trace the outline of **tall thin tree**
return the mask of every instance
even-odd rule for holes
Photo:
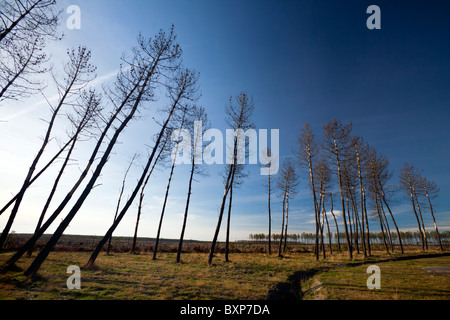
[[[230,162],[228,167],[229,169],[225,181],[225,188],[219,212],[218,220],[211,246],[208,258],[208,265],[212,266],[217,241],[219,234],[226,202],[228,195],[234,180],[234,176],[236,172],[236,166],[238,165],[239,156],[240,155],[245,157],[245,136],[245,131],[255,126],[250,120],[254,110],[254,103],[252,98],[246,93],[242,91],[235,99],[235,104],[231,97],[225,110],[227,116],[226,120],[227,124],[234,130],[236,134],[234,137],[232,145],[227,145],[227,152],[231,152]]]
[[[351,122],[347,125],[342,124],[342,122],[336,119],[327,122],[323,127],[324,133],[324,149],[333,155],[336,161],[338,184],[340,192],[341,205],[342,209],[342,216],[344,224],[344,228],[347,244],[347,249],[349,254],[349,258],[353,259],[353,252],[347,224],[346,210],[344,200],[344,192],[341,169],[341,162],[343,157],[343,153],[347,151],[351,146],[349,139],[352,128]]]
[[[66,103],[92,80],[92,76],[96,68],[90,63],[91,55],[90,51],[84,47],[80,47],[76,50],[67,51],[69,62],[64,66],[65,76],[62,83],[55,78],[59,95],[59,100],[56,106],[51,106],[52,115],[49,121],[43,141],[37,153],[32,162],[16,199],[9,218],[0,238],[0,249],[2,248],[15,218],[17,214],[22,201],[41,157],[50,141],[53,128],[60,111]]]

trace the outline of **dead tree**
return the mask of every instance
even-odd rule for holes
[[[324,213],[325,215],[325,209],[324,205],[328,191],[331,187],[331,172],[328,165],[327,160],[322,154],[320,159],[319,157],[316,165],[313,169],[315,172],[316,181],[317,185],[315,188],[319,193],[319,201],[318,206],[320,210],[318,217],[320,237],[320,245],[316,246],[315,250],[317,250],[316,255],[320,252],[320,247],[322,250],[323,258],[326,258],[325,246],[324,245],[323,231],[325,220]]]
[[[9,43],[4,47],[0,51],[2,58],[0,61],[0,102],[6,100],[17,100],[28,97],[33,94],[37,93],[44,89],[44,80],[34,78],[49,71],[44,65],[48,61],[48,57],[43,50],[44,46],[39,38],[31,42],[25,42],[20,44],[14,43]]]
[[[145,189],[153,172],[157,165],[161,163],[161,161],[167,157],[167,153],[170,139],[172,132],[171,130],[166,129],[166,132],[163,137],[158,149],[157,155],[149,172],[148,173],[146,178],[141,188],[138,204],[138,208],[136,222],[131,251],[133,253],[135,253],[136,245],[137,241],[139,224],[142,212],[144,196],[145,196]],[[110,238],[109,242],[112,240]],[[157,135],[156,138],[157,140]]]
[[[245,135],[245,131],[254,127],[251,119],[254,109],[253,99],[249,97],[246,93],[242,92],[235,99],[235,103],[233,103],[233,99],[231,97],[226,109],[226,121],[229,127],[234,130],[236,134],[234,137],[232,145],[227,145],[228,151],[232,150],[231,157],[225,181],[225,188],[219,212],[218,220],[211,246],[208,259],[208,265],[212,266],[213,259],[216,245],[219,234],[224,211],[227,198],[235,177],[236,169],[239,160],[241,161],[246,159],[240,159],[239,155],[245,154]]]
[[[34,76],[38,76],[47,72],[49,68],[43,67],[49,59],[44,51],[47,40],[55,40],[61,37],[57,32],[57,28],[60,12],[55,11],[56,0],[23,0],[19,1],[5,0],[1,2],[0,19],[0,54],[1,58],[0,63],[0,101],[8,99],[11,100],[16,100],[27,97],[42,90],[44,86],[42,79],[35,79]]]
[[[400,232],[387,198],[386,189],[387,182],[389,181],[392,176],[392,173],[388,171],[389,161],[385,156],[380,155],[376,160],[377,162],[377,171],[376,176],[378,184],[378,188],[380,195],[380,201],[382,200],[388,211],[392,221],[396,230],[397,236],[399,243],[400,248],[402,255],[404,252],[403,245]],[[387,225],[387,220],[386,223]]]
[[[383,221],[383,215],[381,199],[379,188],[378,180],[378,176],[377,157],[375,149],[371,147],[368,147],[368,154],[367,171],[366,169],[367,175],[367,180],[370,181],[369,189],[372,191],[373,197],[373,202],[375,206],[377,214],[380,224],[380,228],[382,235],[384,245],[387,253],[389,253],[389,249],[388,245],[389,239],[388,231]]]
[[[100,242],[99,242],[91,256],[86,266],[88,267],[93,265],[98,255],[105,244],[111,236],[115,229],[123,218],[129,208],[134,200],[142,185],[147,175],[156,153],[167,128],[169,122],[173,114],[180,106],[184,100],[194,100],[198,98],[197,93],[198,89],[197,85],[198,77],[198,73],[188,69],[181,69],[178,73],[174,81],[177,84],[170,88],[169,89],[169,95],[171,100],[171,104],[167,113],[167,117],[160,131],[144,169],[143,170],[139,180],[124,207],[123,207],[116,220],[106,233]]]
[[[37,172],[29,182],[28,185],[29,188],[56,160],[60,158],[61,154],[72,144],[74,137],[72,136],[58,151],[47,163],[43,168]],[[17,194],[7,202],[0,210],[0,215],[4,213],[17,199],[18,198],[18,194]]]
[[[338,183],[339,188],[343,219],[349,257],[351,259],[353,258],[353,254],[351,242],[349,235],[347,223],[345,203],[344,202],[344,192],[341,169],[341,163],[343,155],[351,146],[349,139],[352,128],[351,123],[344,125],[338,119],[334,119],[323,126],[324,134],[324,149],[334,157],[336,162]]]
[[[189,121],[187,113],[187,109],[185,106],[182,111],[182,114],[179,128],[173,132],[172,137],[171,137],[175,143],[174,151],[172,154],[172,162],[167,185],[159,222],[158,227],[155,243],[154,247],[152,260],[156,260],[156,257],[158,249],[163,220],[167,203],[169,192],[174,171],[177,162],[176,162],[179,151],[178,149],[182,140],[181,132],[184,128],[184,126],[189,126]]]
[[[282,253],[286,251],[286,247],[288,224],[289,204],[289,200],[293,198],[298,192],[297,188],[299,184],[298,178],[292,158],[288,157],[284,161],[280,169],[277,184],[278,189],[280,190],[280,194],[283,198],[283,213],[281,233],[279,245],[278,256],[282,258]]]
[[[272,248],[271,242],[272,234],[271,230],[272,230],[271,204],[271,196],[273,192],[273,182],[274,170],[272,166],[270,162],[269,164],[264,166],[267,168],[267,179],[264,184],[265,189],[267,190],[268,200],[268,252],[270,256],[272,253]],[[272,153],[270,148],[267,148],[265,154],[269,157],[273,157]]]
[[[102,171],[120,135],[134,117],[141,103],[154,99],[154,87],[165,70],[173,70],[175,61],[179,66],[178,62],[181,52],[179,46],[175,41],[175,36],[172,28],[168,35],[162,31],[153,39],[147,40],[140,36],[138,39],[138,45],[133,52],[133,61],[129,62],[130,68],[128,76],[118,77],[116,84],[117,96],[122,98],[118,104],[119,106],[125,106],[123,118],[113,132],[110,140],[90,179],[79,197],[67,215],[63,220],[47,243],[26,271],[25,274],[29,276],[34,276],[69,224],[80,209],[90,193]],[[126,205],[126,209],[131,205],[128,201]],[[120,214],[115,222],[119,221]],[[135,193],[130,199],[135,197]],[[138,181],[142,184],[142,180]]]
[[[330,192],[329,194],[330,198],[330,202],[331,206],[330,211],[333,217],[335,224],[336,228],[337,240],[338,247],[338,251],[341,252],[340,240],[339,233],[339,229],[336,217],[335,217],[333,209],[334,209],[333,196],[334,195]]]
[[[362,246],[365,259],[369,255],[371,255],[370,238],[369,226],[368,219],[366,201],[366,194],[363,181],[365,174],[362,169],[366,167],[366,152],[365,154],[366,147],[363,142],[362,137],[352,137],[351,140],[355,157],[360,191],[361,232],[362,237]]]
[[[420,181],[424,192],[428,202],[430,210],[430,213],[432,217],[438,241],[441,251],[444,251],[443,244],[442,246],[441,238],[436,221],[432,204],[431,199],[437,197],[437,196],[439,192],[439,188],[434,180],[430,180],[425,177],[421,177]]]
[[[56,0],[25,0],[17,1],[7,0],[2,2],[2,9],[0,12],[0,43],[1,43],[7,40],[25,40],[31,36],[42,36],[57,37],[56,32],[60,12],[55,11]]]
[[[188,189],[185,208],[183,220],[182,228],[177,251],[176,262],[181,263],[181,256],[188,215],[191,196],[192,194],[192,183],[194,180],[194,175],[205,175],[205,171],[201,168],[201,161],[204,147],[202,141],[203,135],[210,125],[204,108],[194,106],[192,114],[194,121],[193,131],[191,129],[190,135],[192,138],[190,142],[190,147],[192,147],[193,152],[191,155],[191,166],[188,185]]]
[[[72,142],[62,165],[55,180],[49,195],[44,206],[35,229],[35,233],[39,231],[43,222],[46,213],[55,194],[61,178],[64,173],[66,167],[71,159],[71,155],[78,141],[84,136],[90,136],[89,131],[96,126],[101,110],[101,96],[93,90],[89,90],[82,93],[77,105],[73,105],[74,110],[73,114],[69,114],[68,118],[72,126],[72,132],[69,133]],[[31,256],[32,250],[31,248],[28,252],[29,256]]]
[[[76,50],[68,51],[69,62],[64,66],[65,76],[62,83],[55,77],[55,81],[59,94],[59,100],[56,106],[51,106],[52,115],[49,121],[45,136],[39,150],[32,162],[16,199],[9,218],[0,238],[0,249],[2,248],[19,208],[25,194],[28,188],[39,161],[47,146],[50,141],[53,127],[61,109],[75,95],[92,80],[92,74],[96,68],[90,63],[91,53],[85,47],[81,47]]]
[[[114,218],[113,222],[117,219],[117,215],[119,211],[120,207],[120,203],[121,203],[125,187],[127,177],[130,170],[134,162],[138,157],[138,154],[134,154],[130,161],[128,166],[125,171],[121,186],[117,203]],[[112,235],[108,242],[107,250],[107,254],[109,255],[111,246]],[[133,243],[133,248],[134,246],[134,241]]]
[[[419,233],[421,237],[422,249],[425,252],[425,243],[424,232],[422,228],[416,208],[416,203],[414,193],[415,195],[415,187],[417,183],[415,180],[416,177],[414,173],[415,169],[412,165],[405,163],[404,167],[400,171],[400,176],[399,174],[400,182],[400,186],[399,184],[400,189],[407,193],[410,197],[413,209],[418,225]]]
[[[318,248],[319,238],[319,210],[316,192],[315,187],[315,181],[314,172],[315,160],[317,156],[321,150],[320,146],[317,141],[311,127],[310,123],[306,123],[302,128],[302,132],[297,141],[298,147],[297,156],[301,167],[310,174],[308,174],[309,185],[311,189],[313,200],[315,216],[316,229],[315,248]],[[315,252],[316,261],[319,259],[319,254],[317,249]]]
[[[428,241],[425,226],[423,219],[422,211],[420,202],[419,201],[419,196],[421,192],[421,188],[420,181],[421,178],[419,173],[418,173],[417,169],[413,169],[415,170],[412,170],[413,177],[412,179],[413,183],[413,187],[412,189],[415,202],[416,202],[418,215],[419,216],[422,228],[423,236],[425,244],[425,249],[428,250]]]

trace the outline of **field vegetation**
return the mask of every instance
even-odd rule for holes
[[[231,243],[229,261],[225,262],[225,243],[218,243],[214,264],[208,267],[208,242],[187,242],[181,262],[176,264],[177,242],[161,241],[161,254],[153,261],[151,251],[144,249],[149,241],[141,240],[139,250],[133,254],[125,250],[127,239],[112,239],[116,245],[122,240],[124,248],[112,251],[109,255],[103,250],[93,267],[85,267],[90,255],[88,248],[81,250],[60,245],[48,258],[38,274],[34,278],[26,277],[23,272],[34,257],[24,257],[17,262],[14,268],[0,273],[0,299],[55,300],[77,299],[98,300],[223,300],[274,300],[331,299],[450,299],[450,277],[427,273],[421,268],[438,265],[450,265],[450,255],[433,248],[427,253],[421,252],[419,247],[409,247],[407,253],[386,255],[382,247],[374,248],[372,257],[364,258],[363,254],[357,254],[350,260],[344,251],[336,252],[326,258],[316,262],[312,246],[290,244],[282,258],[267,253],[266,246],[258,243]],[[365,284],[369,276],[366,272],[367,266],[375,264],[381,268],[382,281],[381,290],[369,290]],[[81,290],[68,290],[66,283],[69,275],[66,268],[71,265],[81,266]],[[0,253],[0,266],[11,257],[11,252]],[[66,242],[79,243],[81,238],[66,236]]]

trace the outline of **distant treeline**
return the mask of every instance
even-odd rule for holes
[[[310,233],[302,232],[304,233],[292,234],[286,234],[287,241],[300,244],[314,244],[316,236],[315,233]],[[421,236],[420,232],[406,232],[400,231],[400,235],[403,243],[411,245],[420,245],[421,241]],[[262,233],[255,234],[249,234],[249,241],[257,241],[264,242],[269,240],[268,234]],[[382,232],[370,232],[370,239],[372,243],[379,244],[383,244],[383,236]],[[436,231],[431,232],[425,232],[430,245],[439,245]],[[342,244],[345,240],[345,233],[331,233],[331,238],[333,243],[337,243],[338,236]],[[450,244],[450,231],[444,231],[439,233],[442,241],[446,245]],[[272,241],[279,241],[281,236],[280,234],[272,234]],[[398,241],[396,232],[391,232],[391,238],[396,241]],[[324,236],[328,239],[329,234],[325,232]]]

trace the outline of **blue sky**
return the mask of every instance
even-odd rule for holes
[[[434,1],[432,6],[425,1],[320,1],[95,1],[59,1],[62,10],[75,3],[81,10],[81,30],[67,30],[65,20],[69,15],[63,13],[61,29],[65,34],[64,40],[49,45],[55,67],[59,67],[67,47],[84,45],[92,50],[93,61],[98,67],[96,85],[111,81],[118,68],[121,54],[131,49],[138,33],[149,36],[174,24],[182,48],[184,64],[200,72],[201,104],[206,108],[213,127],[225,131],[224,108],[229,97],[243,91],[253,95],[256,107],[253,121],[258,129],[280,129],[280,159],[292,155],[302,125],[309,120],[317,135],[321,135],[322,125],[330,119],[337,118],[344,122],[352,121],[354,134],[362,136],[381,153],[388,157],[394,174],[391,183],[395,186],[401,166],[408,162],[423,170],[426,176],[436,181],[441,190],[439,198],[435,200],[438,224],[443,229],[450,229],[450,173],[448,161],[450,154],[450,110],[450,56],[448,6],[444,1]],[[127,129],[103,173],[100,186],[95,189],[66,232],[78,234],[103,234],[111,224],[123,174],[134,151],[142,153],[141,161],[134,167],[127,183],[128,193],[135,183],[146,154],[144,137],[150,137],[155,131],[151,106],[141,120],[135,122]],[[8,121],[0,124],[0,199],[2,204],[18,189],[28,167],[39,146],[39,137],[44,134],[45,123],[39,118],[48,118],[48,108],[39,95],[19,103],[4,103],[0,108],[0,119]],[[251,175],[234,195],[232,226],[232,239],[246,239],[249,233],[267,232],[266,195],[262,186],[263,180],[255,166],[250,168]],[[210,166],[208,177],[202,178],[194,186],[186,238],[212,240],[223,189],[220,166]],[[180,167],[176,170],[162,232],[163,237],[179,237],[187,187],[187,168]],[[160,169],[151,181],[140,228],[139,236],[155,237],[168,172]],[[48,191],[45,187],[53,180],[50,172],[29,191],[12,229],[18,232],[32,232]],[[313,231],[312,201],[306,180],[302,180],[298,196],[291,202],[290,232]],[[399,192],[393,201],[393,211],[402,230],[413,230],[417,227],[409,201]],[[366,8],[375,3],[381,8],[381,30],[368,30]],[[132,235],[137,209],[133,206],[117,230],[117,235]],[[281,227],[281,202],[277,198],[272,205],[274,233]],[[68,188],[76,175],[77,169],[74,164],[62,184]],[[79,146],[77,156],[82,168],[89,145]],[[429,231],[432,226],[431,218],[427,213],[424,218]],[[51,84],[44,93],[49,97],[53,95]],[[0,228],[6,223],[6,214],[0,217]],[[54,204],[65,195],[62,188]],[[378,229],[376,221],[371,228]]]

